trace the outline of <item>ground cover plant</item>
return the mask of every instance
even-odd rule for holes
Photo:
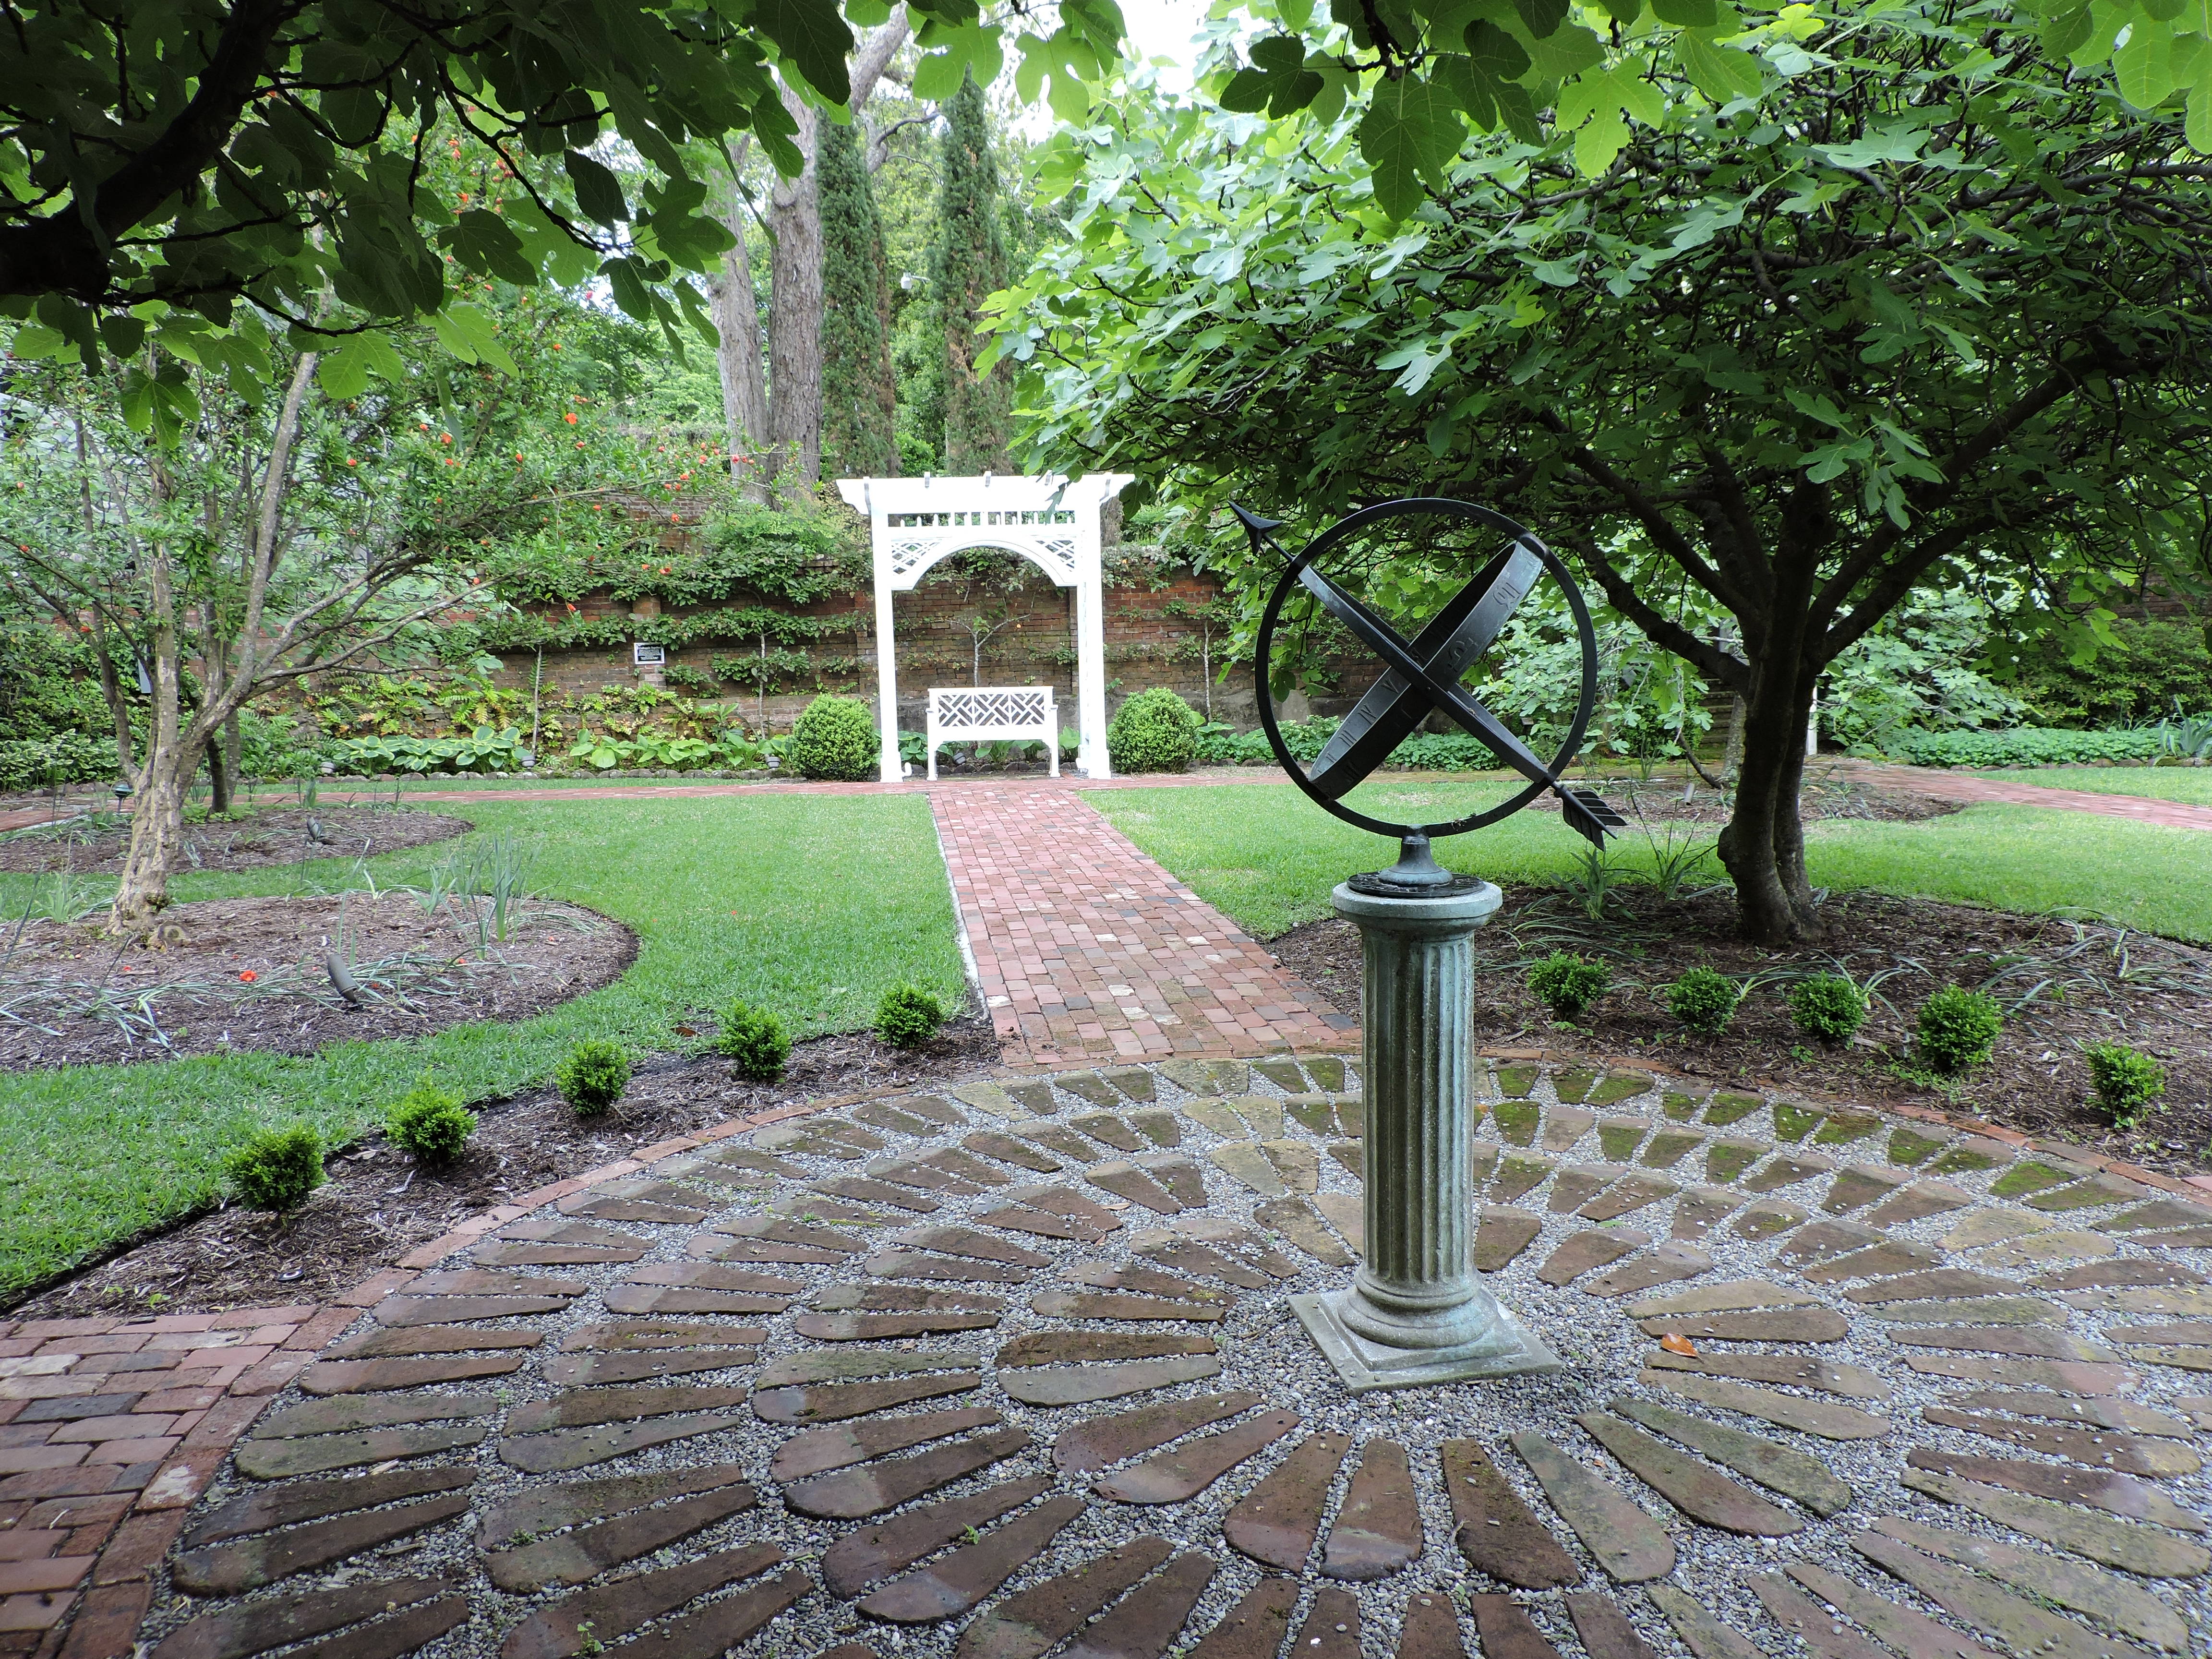
[[[2154,1057],[2128,1045],[2108,1042],[2087,1045],[2083,1051],[2094,1087],[2097,1103],[2117,1127],[2133,1127],[2165,1094],[2168,1081],[2166,1069]]]
[[[278,1212],[294,1208],[323,1182],[322,1147],[314,1131],[303,1123],[258,1131],[230,1154],[222,1166],[241,1203],[255,1209]]]
[[[917,798],[782,796],[641,801],[583,797],[556,811],[534,802],[471,807],[484,835],[511,835],[528,847],[537,888],[623,922],[640,939],[637,963],[617,984],[519,1023],[462,1026],[422,1039],[341,1045],[301,1059],[244,1052],[146,1066],[106,1066],[0,1075],[0,1164],[12,1177],[0,1200],[0,1294],[39,1282],[70,1265],[216,1200],[226,1154],[278,1111],[313,1126],[329,1146],[356,1138],[426,1070],[470,1103],[499,1098],[539,1085],[577,1042],[599,1037],[641,1053],[703,1048],[677,1029],[738,995],[776,1008],[798,1036],[868,1029],[884,991],[912,981],[957,1005],[964,992],[950,899],[926,804]],[[333,860],[319,866],[176,877],[179,898],[291,890],[304,880],[344,885],[352,866]],[[370,861],[380,884],[421,883],[438,848]],[[0,875],[0,913],[21,909],[31,876]]]
[[[1916,1018],[1916,1052],[1920,1060],[1941,1075],[1951,1076],[1989,1060],[2003,1025],[2002,1011],[1994,996],[1954,984],[1936,991],[1922,1004]]]
[[[1579,1018],[1608,988],[1611,973],[1602,963],[1592,962],[1569,951],[1557,951],[1534,964],[1526,975],[1528,989],[1559,1020],[1571,1023]]]

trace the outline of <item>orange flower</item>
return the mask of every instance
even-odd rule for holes
[[[560,343],[556,342],[550,344],[550,349],[555,351],[558,351],[563,349]]]
[[[440,434],[441,443],[449,445],[453,441],[450,433]]]
[[[358,462],[356,459],[351,458],[348,458],[344,463],[349,467],[357,467]]]
[[[578,424],[578,416],[572,411],[563,415],[564,422],[572,426]]]
[[[253,969],[242,970],[239,976],[241,981],[251,983],[255,981],[258,978],[258,975]]]

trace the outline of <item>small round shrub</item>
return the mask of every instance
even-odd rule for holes
[[[1787,999],[1788,1010],[1799,1031],[1824,1043],[1840,1043],[1855,1036],[1869,1017],[1869,1002],[1865,993],[1847,976],[1826,973],[1801,980],[1790,988]]]
[[[2165,1093],[2167,1079],[2166,1068],[2152,1056],[2127,1045],[2102,1042],[2089,1045],[2083,1050],[2099,1102],[2115,1127],[2134,1127]]]
[[[771,1011],[733,1000],[722,1015],[716,1048],[733,1060],[735,1072],[742,1078],[756,1082],[775,1082],[782,1078],[791,1048],[791,1038],[779,1017]]]
[[[1603,963],[1587,961],[1577,954],[1559,951],[1533,964],[1525,979],[1529,990],[1559,1021],[1574,1022],[1610,988],[1610,973]]]
[[[933,994],[908,983],[886,991],[879,1004],[874,1027],[875,1036],[888,1046],[902,1048],[917,1048],[931,1041],[946,1018],[945,1009]]]
[[[1707,1036],[1717,1036],[1728,1028],[1743,995],[1741,983],[1708,967],[1690,968],[1665,989],[1663,998],[1669,1012],[1691,1031]]]
[[[562,1095],[579,1115],[592,1117],[605,1111],[621,1098],[631,1075],[631,1064],[626,1053],[618,1044],[608,1040],[588,1040],[579,1044],[556,1068],[556,1081]]]
[[[1108,730],[1109,760],[1115,771],[1127,773],[1179,772],[1187,769],[1197,750],[1197,733],[1203,721],[1194,709],[1170,688],[1152,688],[1127,699],[1115,714]]]
[[[801,714],[793,729],[790,748],[791,761],[806,779],[866,781],[878,776],[882,746],[870,707],[858,699],[831,695],[818,696]]]
[[[459,1156],[477,1125],[477,1116],[466,1109],[459,1097],[437,1086],[426,1076],[390,1109],[385,1121],[387,1138],[422,1164],[440,1165],[451,1163]]]
[[[226,1171],[242,1203],[254,1209],[281,1212],[295,1207],[325,1179],[319,1142],[314,1131],[303,1124],[287,1128],[262,1130],[228,1157]]]
[[[1996,1000],[1984,993],[1967,990],[1954,984],[1935,993],[1923,1003],[1917,1018],[1919,1057],[1931,1070],[1951,1076],[1989,1060],[2003,1021]]]

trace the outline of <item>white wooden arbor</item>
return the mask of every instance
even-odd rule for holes
[[[1133,475],[1088,474],[1082,477],[978,476],[842,479],[836,483],[843,500],[869,518],[872,535],[878,645],[881,780],[892,782],[900,777],[893,595],[914,588],[932,567],[951,554],[974,548],[999,548],[1031,559],[1057,586],[1077,590],[1079,770],[1093,778],[1110,775],[1105,737],[1101,509],[1134,478]]]

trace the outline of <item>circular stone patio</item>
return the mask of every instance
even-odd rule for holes
[[[1830,1659],[2052,1654],[2060,1659],[2212,1651],[2212,1585],[2199,1443],[2212,1430],[2212,1212],[1977,1138],[1747,1094],[1686,1094],[1636,1073],[1499,1066],[1484,1087],[1479,1253],[1493,1285],[1569,1362],[1563,1374],[1389,1394],[1346,1395],[1285,1305],[1288,1294],[1346,1284],[1360,1243],[1358,1079],[1342,1059],[1183,1060],[883,1100],[725,1139],[504,1227],[386,1299],[272,1401],[201,1500],[162,1568],[140,1649],[164,1659],[392,1655],[943,1656],[969,1659],[1316,1659],[1799,1653]]]

